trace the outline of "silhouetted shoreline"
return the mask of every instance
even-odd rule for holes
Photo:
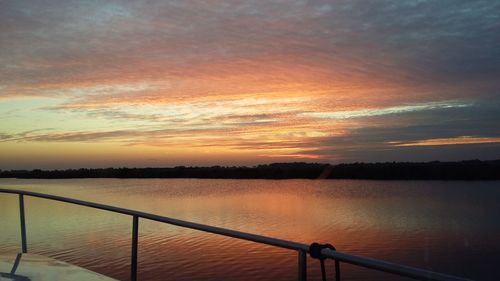
[[[191,178],[224,179],[364,179],[387,180],[500,180],[500,160],[483,161],[473,160],[455,162],[441,162],[437,161],[420,163],[404,162],[362,163],[340,164],[336,165],[298,162],[290,163],[276,163],[249,167],[239,166],[225,167],[221,166],[203,167],[191,167],[181,166],[169,168],[111,168],[52,170],[22,170],[0,171],[0,178],[47,179],[93,178]]]

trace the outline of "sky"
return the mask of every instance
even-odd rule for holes
[[[451,161],[469,159],[500,159],[500,1],[439,0],[433,1],[297,1],[293,0],[243,1],[180,1],[0,0],[0,169],[57,169],[87,167],[158,167],[184,165],[252,165],[264,163],[301,161],[327,163],[406,161]]]

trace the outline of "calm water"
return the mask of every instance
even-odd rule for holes
[[[338,180],[216,180],[194,179],[140,179],[26,180],[0,179],[0,187],[15,188],[66,196],[144,211],[171,217],[291,240],[308,244],[315,241],[332,243],[342,252],[378,258],[479,280],[500,280],[500,208],[500,182],[380,181]],[[295,252],[143,220],[140,222],[139,253],[139,280],[296,280],[297,261]],[[126,281],[129,275],[131,217],[30,197],[25,200],[29,252],[47,255]],[[18,201],[15,195],[0,194],[0,253],[19,251],[19,226]],[[343,280],[404,280],[398,277],[342,264]],[[319,262],[309,259],[308,277],[312,280],[319,280]]]

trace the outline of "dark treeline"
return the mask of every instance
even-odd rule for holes
[[[484,161],[472,160],[456,162],[429,162],[421,163],[399,162],[373,163],[356,163],[335,165],[312,163],[278,163],[248,167],[224,167],[220,166],[206,167],[188,167],[182,166],[170,168],[113,168],[54,170],[22,170],[0,171],[0,178],[19,178],[54,179],[77,178],[207,178],[230,179],[315,179],[319,178],[338,179],[420,180],[500,180],[500,160]]]

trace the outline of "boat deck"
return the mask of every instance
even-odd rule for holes
[[[110,281],[117,280],[101,274],[61,261],[40,255],[22,253],[17,254],[0,254],[0,281],[7,280],[29,281],[27,280],[40,281],[67,280],[70,281],[74,280],[101,281]]]

